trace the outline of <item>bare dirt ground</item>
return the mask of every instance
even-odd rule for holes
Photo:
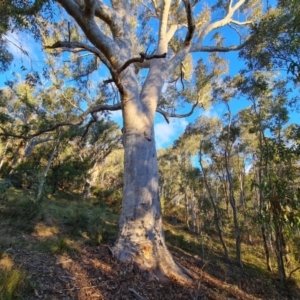
[[[99,246],[88,246],[75,253],[56,255],[52,254],[11,248],[5,251],[11,257],[15,265],[26,272],[27,278],[31,283],[31,287],[22,298],[30,300],[37,299],[62,299],[66,300],[73,299],[83,300],[88,299],[118,300],[133,299],[143,300],[158,299],[202,299],[233,300],[264,299],[269,300],[300,299],[297,294],[292,294],[287,290],[278,289],[276,280],[266,287],[263,282],[254,277],[250,277],[233,264],[234,272],[238,272],[239,282],[235,282],[216,266],[212,264],[204,264],[200,259],[172,248],[172,253],[176,261],[198,274],[200,279],[191,286],[182,285],[173,281],[166,281],[162,282],[157,280],[149,281],[132,265],[121,265],[113,258],[108,245],[103,244]]]

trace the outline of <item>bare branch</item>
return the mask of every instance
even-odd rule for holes
[[[32,62],[33,60],[29,54],[25,49],[23,49],[22,45],[19,45],[12,41],[5,35],[3,35],[3,36],[6,42],[7,41],[9,43],[10,43],[21,51],[21,53],[28,57],[28,59]]]
[[[252,37],[250,37],[250,38],[241,44],[239,45],[234,45],[226,47],[218,46],[200,46],[196,44],[191,47],[190,52],[225,52],[236,51],[240,50],[248,44],[252,39]]]
[[[59,41],[50,46],[45,46],[46,49],[53,49],[62,48],[64,52],[65,51],[73,50],[69,52],[71,52],[75,51],[79,52],[84,51],[88,51],[96,55],[108,68],[108,69],[112,69],[112,67],[110,63],[106,58],[97,48],[81,42],[73,42],[63,41]]]
[[[105,4],[102,1],[96,0],[95,3],[88,4],[85,0],[74,0],[79,6],[81,9],[85,9],[86,12],[87,8],[87,7],[91,7],[91,4],[93,4],[94,5],[92,15],[93,15],[106,23],[110,28],[113,35],[113,36],[117,36],[118,32],[122,30],[122,25],[120,21],[120,18],[116,12],[113,8]],[[86,1],[88,2],[94,1],[95,0],[88,0]]]
[[[59,41],[54,44],[55,45],[49,46],[44,47],[46,48],[53,49],[60,48],[64,48],[64,51],[68,51],[68,49],[72,49],[79,52],[83,49],[87,51],[89,51],[93,53],[99,57],[102,62],[106,65],[110,72],[112,76],[112,80],[110,78],[108,82],[115,82],[115,83],[118,88],[120,93],[123,94],[124,90],[122,84],[121,84],[118,72],[112,67],[110,63],[106,58],[97,48],[93,47],[81,42],[75,42]]]
[[[91,124],[97,121],[94,113],[101,111],[115,111],[123,109],[121,103],[118,103],[114,105],[102,105],[104,104],[97,105],[86,110],[73,121],[59,122],[50,127],[40,130],[35,133],[26,135],[18,134],[13,133],[8,131],[0,125],[1,133],[0,131],[0,136],[14,137],[28,140],[41,135],[45,133],[53,131],[58,128],[66,126],[77,126],[81,125],[90,113],[93,119],[88,122],[85,132],[84,136],[88,130]],[[166,112],[159,108],[155,111],[163,115],[167,123],[170,123],[169,118],[183,118],[188,117],[193,114],[194,111],[198,104],[198,100],[192,107],[191,111],[185,114],[178,114],[170,113]]]
[[[231,23],[228,24],[228,25],[231,29],[235,31],[239,37],[239,41],[241,44],[242,39],[242,35],[241,34],[238,30],[238,29],[231,25]]]
[[[232,20],[229,22],[240,26],[243,26],[252,25],[253,27],[254,23],[253,21],[248,21],[242,22],[230,19]]]
[[[222,19],[217,21],[210,24],[203,30],[199,36],[198,40],[196,44],[197,47],[201,47],[202,44],[204,39],[208,34],[214,30],[224,26],[232,22],[232,17],[237,10],[239,9],[242,4],[244,4],[245,0],[239,0],[232,8],[232,0],[229,0],[229,3],[227,7],[227,12],[226,16]]]
[[[229,11],[228,11],[231,15],[232,16],[234,12],[238,10],[242,5],[243,4],[245,3],[245,0],[239,0],[233,7],[231,6],[233,1],[231,0],[230,1]]]
[[[91,43],[96,46],[96,47],[104,56],[111,64],[112,66],[116,68],[120,62],[119,52],[119,48],[118,44],[100,30],[97,24],[93,18],[87,22],[83,12],[79,5],[72,0],[55,0],[61,4],[68,14],[74,18],[85,34]]]
[[[227,12],[228,13],[232,6],[233,0],[229,0],[227,4],[226,10]]]
[[[84,132],[81,138],[82,141],[83,139],[86,135],[87,134],[89,129],[91,125],[92,124],[96,122],[97,122],[97,120],[94,114],[93,113],[91,114],[92,118],[88,123]]]
[[[81,111],[83,111],[80,107],[74,104],[68,99],[66,98],[64,94],[62,94],[63,99],[67,102],[73,107]]]
[[[183,118],[188,117],[192,115],[195,109],[198,105],[198,99],[195,104],[192,106],[191,111],[185,114],[178,114],[170,113],[166,112],[159,108],[156,109],[156,113],[157,112],[164,116],[165,119],[168,124],[170,123],[169,117],[170,118]]]
[[[193,16],[191,5],[189,0],[183,0],[183,1],[185,8],[187,16],[188,29],[184,44],[186,46],[190,46],[195,30],[196,26],[195,27],[195,22]]]
[[[82,124],[87,116],[96,112],[108,110],[109,111],[114,111],[121,110],[121,107],[122,108],[120,103],[113,105],[97,105],[88,109],[80,115],[73,121],[71,121],[59,122],[48,128],[42,129],[35,133],[24,136],[25,135],[16,134],[9,132],[4,128],[0,127],[1,130],[2,128],[2,133],[0,133],[0,136],[9,136],[17,138],[28,139],[38,136],[44,133],[53,131],[58,128],[65,126],[78,126]]]
[[[120,18],[119,14],[116,13],[116,10],[103,3],[102,1],[97,1],[95,7],[95,16],[102,20],[103,21],[109,26],[113,36],[116,37],[121,36],[119,35],[124,34],[124,30],[121,18]]]
[[[145,7],[146,11],[145,19],[148,20],[150,20],[152,18],[157,18],[157,15],[155,11],[154,13],[150,7],[149,9],[149,6],[144,3],[141,3],[141,5]]]
[[[289,277],[288,275],[288,279],[291,279],[292,274],[299,270],[300,270],[300,267],[298,267],[296,268],[290,272]]]
[[[137,57],[130,59],[123,64],[117,71],[119,73],[120,73],[126,69],[130,64],[135,63],[143,63],[145,59],[146,60],[149,60],[159,58],[165,58],[167,54],[168,53],[166,53],[159,55],[147,55],[144,53],[140,53],[140,57]]]

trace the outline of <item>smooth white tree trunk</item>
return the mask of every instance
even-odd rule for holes
[[[134,262],[141,269],[150,274],[156,274],[156,276],[175,276],[178,278],[188,280],[191,273],[184,268],[177,265],[174,261],[166,246],[162,224],[162,215],[159,194],[157,157],[154,134],[153,124],[145,129],[149,136],[144,133],[145,127],[141,126],[142,131],[137,128],[133,131],[124,129],[124,180],[122,210],[119,224],[120,228],[119,235],[113,250],[115,256],[121,261],[127,263]],[[143,116],[135,116],[138,125],[143,123]]]

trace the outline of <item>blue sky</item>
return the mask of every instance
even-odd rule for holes
[[[13,72],[19,72],[21,65],[25,66],[28,70],[33,69],[35,70],[42,69],[44,62],[43,52],[40,45],[35,42],[31,36],[23,33],[22,34],[14,32],[7,35],[7,39],[9,40],[9,49],[13,54],[15,58],[13,62],[12,67],[9,71],[3,74],[0,74],[0,88],[4,86],[4,82],[11,77]],[[189,122],[192,122],[201,115],[212,116],[221,116],[225,111],[225,107],[219,104],[216,104],[206,111],[198,108],[191,117],[180,119],[172,119],[170,124],[166,123],[165,119],[157,113],[155,125],[157,148],[164,148],[171,145],[175,139],[184,132],[185,128]],[[238,71],[244,67],[244,63],[238,58],[238,52],[230,52],[232,53],[222,54],[223,57],[229,61],[230,75],[234,75],[238,73]],[[234,113],[250,104],[244,99],[233,99],[230,104],[233,113]],[[237,44],[238,40],[236,35],[228,28],[223,30],[224,37],[226,35],[225,43],[226,45]],[[113,112],[110,117],[122,127],[122,121],[121,112]],[[104,78],[106,74],[98,74],[93,76],[95,81],[99,81]],[[194,56],[195,61],[200,57],[207,57],[207,54],[198,54]],[[205,40],[205,44],[209,45],[211,41],[212,33]],[[29,55],[25,55],[19,48],[23,48]]]
[[[32,69],[37,70],[41,70],[44,64],[44,55],[40,44],[37,44],[31,36],[23,33],[22,34],[14,32],[7,35],[9,49],[13,54],[15,58],[11,66],[10,70],[5,73],[0,75],[0,88],[4,86],[4,82],[12,77],[14,72],[19,73],[20,71],[20,66],[24,66],[28,69],[23,73],[25,73]],[[173,118],[172,117],[169,125],[162,116],[156,113],[155,131],[156,135],[157,148],[164,148],[173,144],[174,140],[180,136],[184,131],[189,122],[193,122],[199,115],[216,116],[221,115],[224,110],[220,105],[215,105],[205,112],[201,109],[196,109],[192,117],[179,119]],[[242,62],[238,58],[238,54],[236,53],[229,53],[224,55],[224,58],[229,59],[230,63],[230,73],[233,74],[237,72],[242,66]],[[122,127],[122,120],[121,111],[113,112],[110,117]],[[244,101],[234,101],[233,110],[234,111],[246,106]],[[28,56],[23,53],[19,48],[24,49],[28,54]],[[98,73],[95,77],[96,81],[98,76],[102,76]],[[201,55],[196,55],[197,60]],[[103,73],[101,80],[105,77]],[[206,53],[203,57],[207,57]]]

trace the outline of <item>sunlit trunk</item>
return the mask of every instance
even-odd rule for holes
[[[9,142],[9,139],[8,139],[5,146],[4,150],[3,150],[0,162],[0,169],[1,171],[4,162],[5,156],[6,155],[10,140]]]
[[[155,274],[158,276],[178,276],[182,279],[189,280],[188,271],[176,264],[166,246],[162,223],[162,215],[159,195],[158,174],[158,170],[156,148],[154,136],[154,121],[150,124],[151,116],[146,119],[144,114],[139,114],[135,105],[131,108],[129,103],[127,109],[132,109],[132,113],[131,117],[127,119],[125,115],[130,113],[125,111],[123,134],[124,158],[124,181],[122,205],[122,209],[119,224],[119,235],[113,249],[114,256],[122,262],[129,263],[133,262],[141,269],[150,274]]]
[[[124,134],[125,165],[124,168],[124,183],[123,193],[122,210],[119,224],[120,228],[119,235],[114,247],[114,254],[121,262],[133,262],[139,266],[139,268],[151,274],[155,273],[158,276],[174,276],[179,275],[188,278],[181,269],[174,261],[166,246],[164,234],[162,226],[162,216],[159,195],[157,158],[154,138],[149,140],[142,134],[127,133],[125,129]],[[151,130],[153,134],[153,126]]]

